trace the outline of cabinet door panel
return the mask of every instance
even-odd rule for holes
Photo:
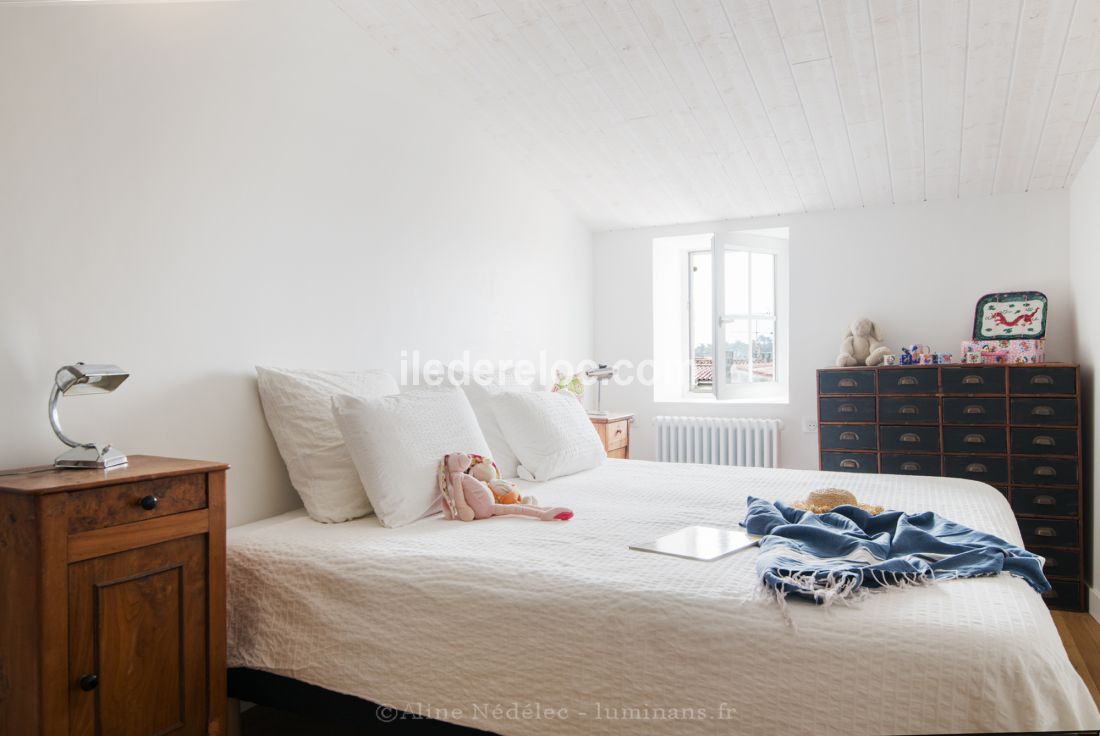
[[[202,735],[206,727],[206,559],[205,536],[199,535],[72,564],[69,568],[70,606],[70,687],[71,735],[151,736],[155,734]]]

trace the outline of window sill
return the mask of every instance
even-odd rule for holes
[[[751,397],[731,399],[718,399],[711,395],[704,395],[695,396],[685,396],[677,398],[654,398],[654,404],[717,405],[790,405],[789,395],[773,397]]]

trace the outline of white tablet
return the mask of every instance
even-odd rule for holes
[[[756,545],[760,537],[750,535],[742,529],[726,529],[701,526],[691,526],[661,537],[649,543],[628,546],[633,550],[652,552],[690,559],[709,561]]]

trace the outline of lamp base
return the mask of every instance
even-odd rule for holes
[[[102,446],[94,445],[74,447],[56,458],[54,466],[60,468],[78,468],[105,469],[128,464],[127,456],[108,445]]]

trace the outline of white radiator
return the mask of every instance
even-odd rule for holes
[[[779,435],[783,428],[783,421],[776,419],[744,419],[693,417],[660,416],[655,419],[657,430],[657,461],[774,468],[779,464]]]

